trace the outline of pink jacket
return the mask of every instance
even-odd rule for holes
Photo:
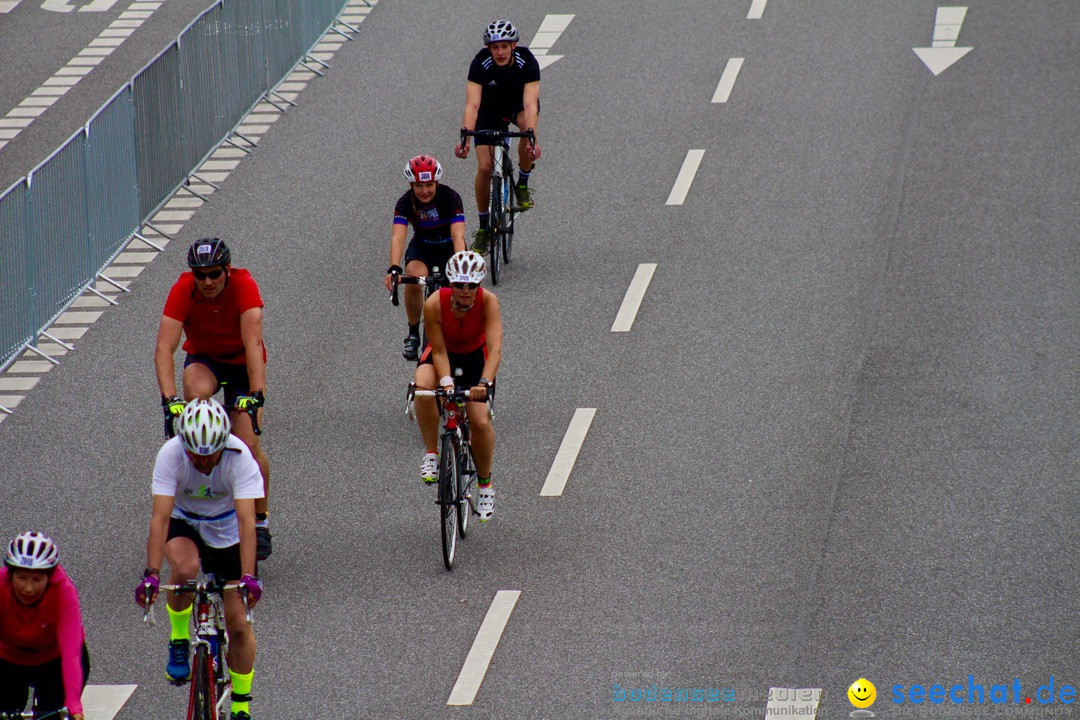
[[[85,636],[76,588],[62,567],[57,565],[42,598],[35,606],[25,606],[16,599],[10,583],[8,566],[0,566],[0,658],[17,665],[36,666],[60,657],[65,691],[65,703],[72,714],[83,713],[81,698],[83,686],[82,649]]]

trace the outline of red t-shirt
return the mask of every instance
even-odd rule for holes
[[[257,284],[246,269],[234,268],[229,271],[229,276],[224,289],[216,298],[208,299],[197,289],[192,271],[184,272],[170,291],[163,314],[183,323],[185,338],[183,348],[187,353],[200,355],[225,363],[244,364],[246,360],[240,325],[240,315],[251,308],[264,307]],[[267,353],[263,346],[264,361]]]
[[[486,329],[483,305],[483,287],[477,289],[473,305],[461,321],[453,316],[451,308],[452,288],[441,288],[440,293],[445,347],[448,353],[463,354],[472,352],[486,345]]]
[[[22,605],[15,597],[8,575],[10,571],[6,566],[0,567],[0,658],[16,665],[35,667],[60,657],[66,705],[71,713],[82,713],[81,693],[83,680],[82,655],[84,633],[77,590],[60,565],[54,570],[41,600],[33,606]]]

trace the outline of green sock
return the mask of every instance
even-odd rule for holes
[[[246,696],[250,695],[253,678],[254,670],[244,674],[240,674],[230,669],[230,672],[233,694]],[[244,712],[250,714],[250,701],[242,701],[232,700],[231,713]]]
[[[478,476],[477,483],[479,487],[487,487],[491,485],[491,480],[490,475],[488,477],[484,478]]]
[[[171,626],[171,631],[170,640],[188,640],[190,636],[189,625],[190,617],[192,613],[193,606],[189,605],[185,610],[177,611],[168,605],[167,608]]]

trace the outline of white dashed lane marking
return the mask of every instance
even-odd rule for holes
[[[499,590],[494,598],[463,665],[446,705],[471,705],[480,687],[505,627],[520,595],[520,590]]]
[[[631,281],[610,332],[628,332],[632,326],[639,308],[657,265],[653,263],[645,263],[639,265]]]
[[[726,65],[712,99],[711,103],[726,103],[729,98],[735,82],[743,64],[745,58],[731,58]]]
[[[82,698],[85,717],[89,720],[112,720],[120,710],[137,687],[137,685],[87,685],[83,692]]]
[[[682,205],[686,197],[704,155],[705,149],[693,149],[688,151],[671,191],[665,205]]]
[[[766,5],[767,0],[753,0],[746,19],[761,19]]]
[[[578,408],[575,413],[566,432],[539,495],[547,497],[561,496],[596,412],[596,408]]]

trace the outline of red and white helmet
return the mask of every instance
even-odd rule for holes
[[[442,178],[443,169],[440,163],[433,157],[429,155],[418,155],[410,160],[407,164],[404,171],[405,176],[410,183],[423,182],[437,182]]]
[[[450,283],[480,283],[486,276],[486,262],[482,256],[471,250],[456,252],[447,263],[446,274]]]

